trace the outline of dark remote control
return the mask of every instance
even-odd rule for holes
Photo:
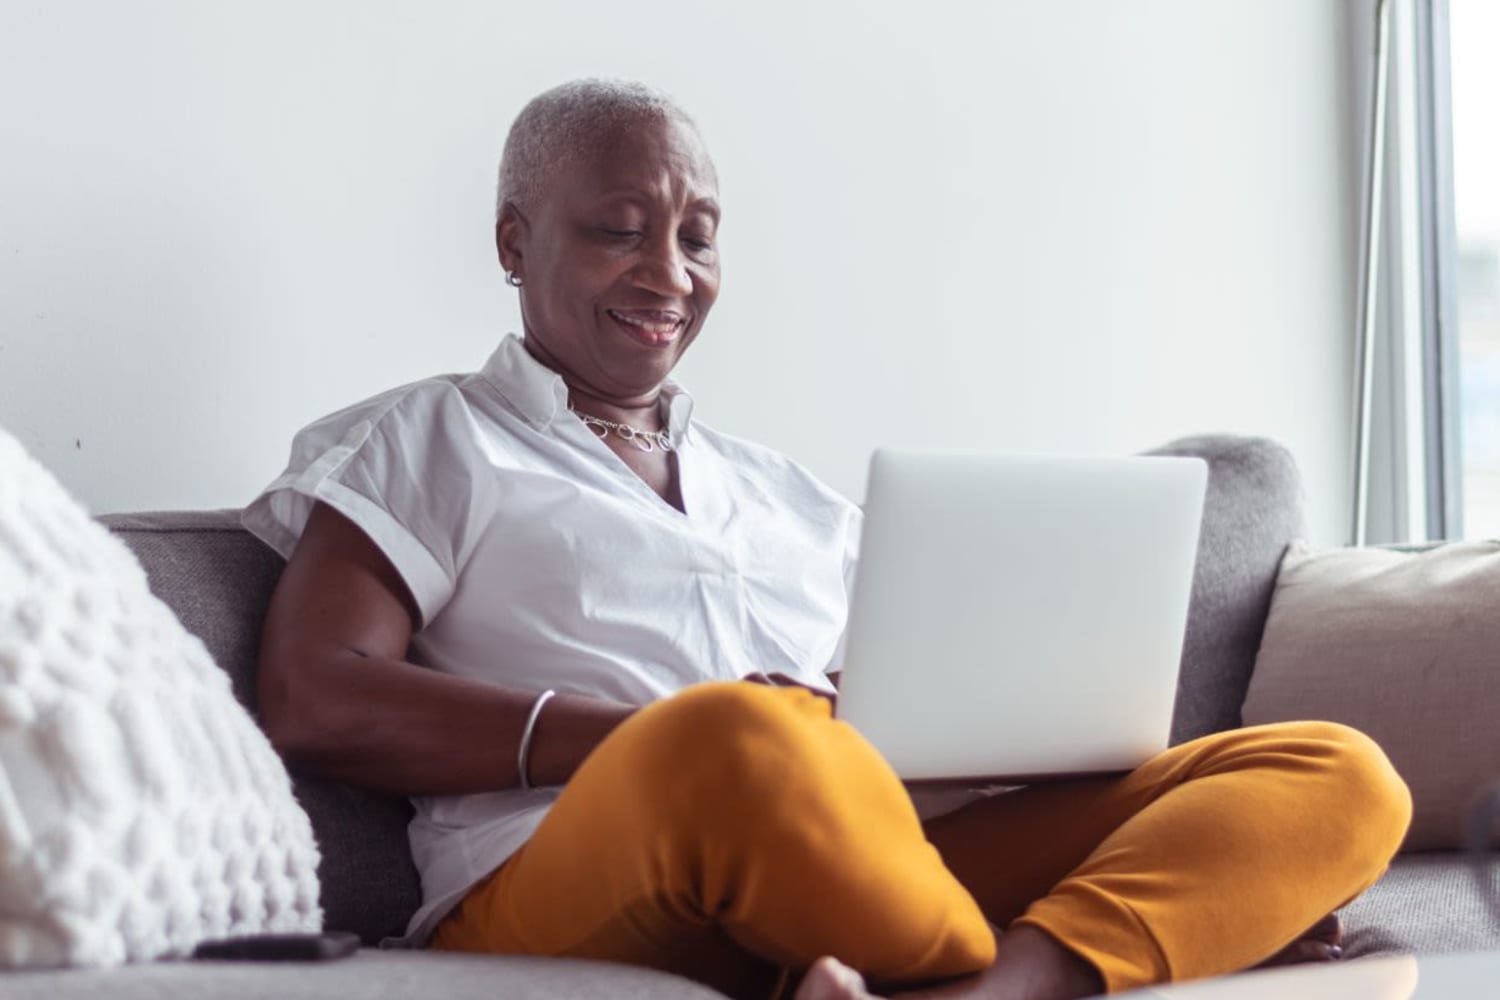
[[[267,961],[321,961],[341,958],[352,954],[360,947],[360,938],[351,932],[328,932],[319,934],[260,934],[201,942],[193,952],[193,959]]]

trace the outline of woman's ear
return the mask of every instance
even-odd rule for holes
[[[520,272],[522,268],[522,247],[528,226],[526,219],[515,206],[513,202],[506,201],[502,206],[496,222],[495,235],[497,251],[500,264],[507,273]]]

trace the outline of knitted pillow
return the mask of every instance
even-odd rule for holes
[[[200,940],[262,932],[317,931],[322,922],[316,873],[318,854],[308,818],[294,799],[285,768],[200,642],[149,591],[144,573],[127,548],[98,525],[14,439],[0,430],[0,966],[108,965],[189,953]]]

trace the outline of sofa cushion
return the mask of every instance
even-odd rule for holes
[[[1305,534],[1299,474],[1288,451],[1266,438],[1211,435],[1179,439],[1147,454],[1193,456],[1209,462],[1208,487],[1171,732],[1172,745],[1241,725],[1240,710],[1249,684],[1280,561],[1289,542]]]
[[[107,515],[99,519],[130,547],[146,571],[153,592],[175,612],[185,627],[202,639],[217,663],[229,674],[237,699],[254,713],[256,657],[265,610],[285,562],[270,549],[239,527],[237,510]],[[407,848],[406,825],[412,812],[407,801],[293,772],[294,792],[309,816],[323,853],[319,873],[326,927],[354,931],[368,944],[404,932],[407,920],[420,903],[420,885]]]
[[[1500,777],[1500,730],[1493,725],[1493,708],[1500,693],[1500,613],[1500,542],[1475,541],[1451,544],[1414,554],[1361,547],[1314,551],[1298,545],[1286,554],[1242,715],[1247,724],[1303,719],[1327,719],[1357,728],[1378,742],[1412,791],[1414,817],[1403,847],[1408,850],[1455,849],[1464,844],[1464,825],[1474,794]]]
[[[722,994],[689,980],[648,969],[582,960],[375,950],[365,949],[352,958],[324,963],[182,962],[133,966],[104,973],[85,970],[8,974],[2,981],[5,1000],[163,1000],[167,998],[213,998],[219,1000],[404,1000],[429,997],[445,1000],[554,1000],[723,1000]]]
[[[1431,852],[1398,856],[1378,883],[1340,912],[1345,928],[1344,950],[1348,957],[1407,952],[1422,954],[1500,949],[1500,921],[1488,911],[1478,890],[1473,869],[1463,854],[1456,852]]]

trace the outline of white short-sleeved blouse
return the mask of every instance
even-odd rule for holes
[[[665,417],[677,449],[684,514],[663,500],[567,409],[565,383],[509,335],[478,373],[434,377],[394,389],[316,421],[295,435],[288,467],[244,511],[243,526],[289,558],[315,501],[325,502],[358,525],[383,551],[412,592],[422,616],[408,658],[429,668],[531,692],[548,688],[642,705],[698,682],[779,671],[831,692],[825,672],[838,667],[859,534],[860,510],[786,457],[691,421],[691,397],[671,382],[663,390]],[[418,945],[466,892],[527,840],[557,795],[556,789],[415,798],[409,841],[425,897],[403,941]]]

